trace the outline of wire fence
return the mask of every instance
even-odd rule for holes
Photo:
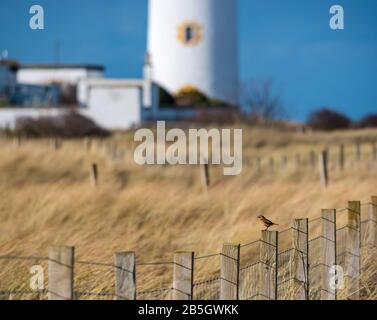
[[[243,162],[245,166],[254,169],[255,174],[268,173],[272,174],[288,172],[295,172],[309,168],[317,168],[320,156],[322,150],[312,149],[304,153],[265,155],[261,154],[254,157],[244,157]],[[359,170],[361,165],[369,167],[375,167],[377,162],[377,149],[375,143],[365,143],[361,144],[357,143],[356,145],[341,145],[334,147],[327,148],[328,158],[328,169],[334,174],[346,171]]]
[[[172,296],[172,292],[175,290],[172,288],[160,288],[162,289],[148,290],[142,291],[137,293],[137,300],[161,300],[159,301],[166,300],[171,300]]]
[[[337,264],[336,257],[336,216],[335,211],[326,216],[322,216],[309,221],[309,283],[309,300],[322,300],[324,296],[327,300],[331,299],[332,300],[336,298],[336,291],[332,289],[327,285],[330,281],[331,269]],[[324,231],[326,231],[326,235],[324,235]]]
[[[240,299],[243,300],[251,300],[256,297],[258,296],[258,290],[257,286],[253,286],[249,284],[256,283],[258,283],[259,269],[260,264],[261,263],[257,262],[253,264],[252,264],[241,269],[240,270]]]
[[[115,298],[114,270],[115,266],[112,264],[101,263],[88,261],[76,260],[74,266],[74,284],[75,290],[73,295],[75,300],[112,300]]]
[[[47,299],[47,293],[44,289],[48,282],[48,275],[45,276],[39,279],[38,284],[33,280],[33,276],[41,270],[47,270],[48,264],[48,258],[46,257],[28,256],[4,255],[0,257],[0,300],[43,300]],[[17,282],[13,280],[17,278]]]
[[[278,232],[279,239],[275,245],[260,239],[240,246],[237,289],[239,300],[287,300],[300,298],[309,300],[360,299],[377,299],[377,269],[374,262],[377,257],[376,239],[377,221],[368,216],[361,220],[364,208],[376,205],[372,203],[363,203],[360,211],[355,213],[350,207],[334,211],[333,218],[323,215],[307,222],[307,229],[299,229],[297,225]],[[43,278],[34,278],[38,273],[39,268],[46,271],[52,259],[48,257],[5,255],[0,257],[0,300],[49,300],[48,275],[43,274]],[[111,263],[78,260],[74,262],[74,281],[73,300],[111,300],[118,299],[114,274],[118,267]],[[171,261],[136,263],[137,278],[142,280],[137,283],[135,298],[139,300],[171,300],[177,290],[172,284],[176,263]],[[192,293],[187,293],[187,298],[197,300],[219,300],[223,280],[220,274],[220,263],[223,253],[215,253],[204,256],[194,257],[195,273],[193,269]],[[337,290],[328,285],[334,266],[341,266],[348,277],[350,273],[359,275],[353,279],[355,291],[347,291]],[[355,226],[349,219],[353,213],[358,215]],[[160,284],[150,288],[149,283],[155,283],[156,278],[161,279]],[[208,265],[212,266],[212,276],[208,276]],[[350,272],[350,263],[355,266]],[[353,248],[360,249],[353,252]]]
[[[171,300],[173,295],[174,290],[172,286],[173,269],[175,264],[173,261],[159,261],[155,262],[140,262],[136,264],[136,278],[141,280],[137,282],[136,293],[136,300]],[[157,286],[156,283],[156,279],[159,279]]]
[[[220,277],[212,277],[214,278],[209,278],[204,280],[198,281],[193,283],[194,300],[219,300],[220,298]]]

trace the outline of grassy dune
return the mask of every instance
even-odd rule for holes
[[[91,150],[87,151],[83,141],[64,141],[60,150],[53,150],[48,140],[24,141],[19,147],[11,140],[1,138],[0,177],[0,255],[47,256],[49,246],[59,244],[76,246],[76,259],[112,264],[114,251],[134,250],[137,254],[138,263],[153,261],[171,261],[175,250],[194,250],[199,256],[219,252],[224,242],[246,243],[259,238],[261,228],[256,219],[257,214],[264,214],[279,224],[280,230],[289,226],[293,218],[318,217],[321,208],[345,208],[348,200],[360,200],[368,203],[371,196],[377,194],[377,163],[373,163],[371,156],[371,141],[377,141],[377,130],[303,134],[290,131],[267,129],[255,129],[244,127],[244,167],[241,176],[223,177],[221,167],[211,167],[211,187],[207,195],[201,188],[199,167],[193,166],[157,166],[139,167],[133,161],[133,133],[116,134],[110,139],[93,142]],[[92,267],[78,265],[76,269],[78,289],[101,292],[113,290],[113,271],[111,267]],[[138,284],[140,290],[170,286],[171,266],[138,266]],[[3,266],[0,272],[0,289],[25,287],[29,274],[22,268],[30,262],[0,261]],[[330,172],[331,183],[327,190],[321,190],[317,166],[313,169],[308,163],[310,150],[319,151],[328,146],[331,155]],[[206,278],[218,270],[218,258],[197,262],[196,279]],[[341,172],[337,165],[336,159],[340,142],[346,144],[347,158],[346,169]],[[99,186],[95,189],[89,182],[89,167],[94,161],[99,165]],[[361,164],[354,160],[355,141],[363,142]],[[114,161],[108,146],[115,143],[124,156]],[[262,172],[258,174],[253,168],[254,159],[262,157]],[[288,167],[283,171],[278,168],[283,155],[289,156]],[[268,171],[269,157],[274,157],[276,165],[274,175]],[[305,166],[296,169],[295,154],[300,154]]]

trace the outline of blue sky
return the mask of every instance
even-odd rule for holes
[[[328,106],[343,112],[356,119],[368,113],[377,113],[377,0],[240,0],[240,71],[242,83],[246,83],[253,79],[273,79],[276,90],[281,94],[290,118],[301,120],[305,119],[310,111],[322,106]],[[60,53],[61,62],[72,63],[97,63],[106,65],[108,77],[141,77],[143,60],[146,44],[147,0],[67,0],[63,1],[49,0],[0,0],[0,50],[7,49],[11,57],[27,63],[54,61],[54,43],[58,40],[61,48]],[[29,7],[34,4],[43,5],[45,12],[45,31],[32,31],[29,27]],[[345,10],[345,31],[334,31],[329,28],[329,8],[335,4],[341,4]]]

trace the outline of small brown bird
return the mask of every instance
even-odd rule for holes
[[[257,217],[266,228],[266,232],[270,227],[274,226],[278,226],[278,224],[276,224],[271,221],[262,215],[260,215]]]

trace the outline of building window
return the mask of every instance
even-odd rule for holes
[[[178,39],[183,45],[188,46],[194,46],[198,44],[199,44],[202,39],[202,29],[203,29],[198,23],[194,22],[183,22],[178,28]]]
[[[186,27],[185,34],[185,40],[188,44],[194,37],[193,32],[193,30],[191,26],[187,26],[189,27]]]

